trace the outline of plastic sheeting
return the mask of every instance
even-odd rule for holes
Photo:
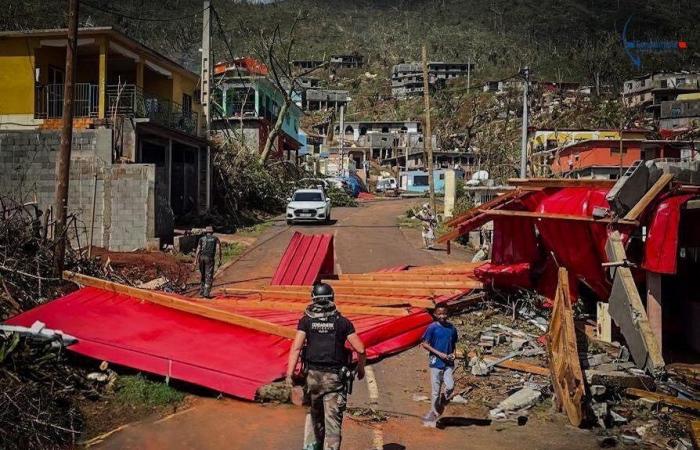
[[[69,347],[70,350],[90,357],[189,382],[245,399],[254,399],[257,388],[284,376],[291,340],[209,319],[138,300],[128,296],[91,288],[84,288],[10,319],[8,324],[29,326],[39,319],[51,328],[62,330],[78,338],[79,342]],[[412,309],[410,315],[399,317],[348,315],[367,347],[368,357],[376,358],[408,348],[416,344],[427,326],[432,320],[430,314],[421,309]],[[289,327],[295,327],[300,313],[235,308],[235,312]],[[224,298],[213,301],[211,306],[226,310]]]
[[[648,271],[666,274],[675,274],[677,270],[677,256],[679,237],[679,226],[681,215],[681,207],[694,195],[681,195],[666,198],[659,203],[654,212],[649,228],[645,248],[644,260],[642,267]]]
[[[295,231],[281,259],[277,269],[271,281],[271,285],[312,285],[324,275],[330,275],[334,273],[334,261],[333,234],[305,235]]]

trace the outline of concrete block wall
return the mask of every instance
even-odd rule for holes
[[[155,237],[155,166],[146,164],[112,164],[112,129],[92,129],[74,131],[69,188],[69,212],[77,216],[76,229],[71,230],[72,244],[83,247],[88,244],[94,199],[95,210],[93,244],[116,251],[128,251],[138,248],[146,248],[148,241]],[[0,131],[0,194],[24,202],[37,201],[43,211],[53,204],[56,184],[55,167],[60,141],[60,131]]]

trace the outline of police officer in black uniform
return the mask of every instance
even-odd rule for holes
[[[338,312],[334,300],[334,292],[330,285],[323,283],[314,286],[312,293],[312,302],[307,308],[304,315],[299,321],[295,338],[290,350],[286,381],[290,387],[300,353],[304,350],[303,363],[306,373],[306,387],[311,401],[310,412],[313,425],[317,448],[327,450],[336,450],[340,448],[343,413],[346,407],[348,391],[355,375],[350,369],[352,353],[346,348],[346,341],[358,355],[357,372],[358,379],[363,379],[366,355],[364,345],[356,333],[353,324]]]
[[[219,263],[220,266],[222,262],[222,255],[220,239],[213,235],[213,227],[209,226],[205,230],[205,234],[199,240],[195,257],[195,269],[199,268],[201,278],[200,285],[200,295],[206,298],[211,298],[210,292],[212,287],[215,264],[216,251],[218,247]]]

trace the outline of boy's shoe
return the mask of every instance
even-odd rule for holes
[[[439,417],[437,413],[432,410],[428,413],[422,418],[423,422],[423,426],[430,427],[436,427],[436,423]]]

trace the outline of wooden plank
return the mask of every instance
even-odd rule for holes
[[[394,286],[350,286],[341,285],[333,287],[336,294],[361,295],[397,296],[401,297],[410,296],[431,297],[436,295],[455,294],[462,292],[467,289],[455,288],[442,288],[412,287],[398,288]],[[295,286],[283,285],[274,287],[301,293],[310,296],[310,286]]]
[[[638,220],[650,204],[659,194],[673,179],[673,175],[664,173],[654,184],[625,216],[625,220],[629,220],[633,221]]]
[[[412,273],[398,274],[388,273],[386,274],[344,274],[340,276],[340,280],[353,281],[369,280],[402,281],[477,281],[471,273],[451,274],[420,274]]]
[[[606,302],[597,302],[597,313],[596,317],[597,321],[596,334],[598,340],[608,343],[612,343],[612,321],[609,312],[609,304]]]
[[[627,225],[638,225],[638,222],[624,219],[600,218],[600,219],[588,216],[582,216],[566,214],[548,213],[542,213],[526,211],[504,210],[487,210],[483,213],[491,217],[497,216],[518,217],[552,220],[575,221],[583,222],[606,223],[611,223]]]
[[[411,297],[371,295],[353,295],[336,293],[335,300],[337,304],[349,303],[354,304],[362,304],[380,306],[392,306],[407,305],[424,308],[433,308],[435,305],[433,301],[429,299]],[[232,288],[224,288],[217,291],[225,294],[243,296],[254,298],[256,297],[264,300],[274,298],[281,298],[286,300],[303,302],[308,304],[311,300],[310,294],[305,293],[284,291],[260,289]]]
[[[499,367],[522,372],[549,377],[551,372],[548,368],[512,359],[498,363],[496,366]],[[491,363],[498,360],[498,357],[490,356],[482,356],[482,359],[487,363]],[[464,356],[461,351],[456,351],[456,358],[463,358]],[[469,358],[476,356],[476,352],[469,352],[468,355]]]
[[[700,402],[696,401],[688,400],[659,393],[647,391],[642,389],[632,388],[626,388],[625,393],[630,396],[643,398],[659,402],[668,405],[687,410],[700,411]]]
[[[615,185],[615,180],[581,179],[559,178],[510,178],[507,184],[520,187],[541,187],[554,188],[577,187],[602,188],[611,188]]]
[[[394,288],[399,294],[403,288],[435,288],[439,289],[443,288],[462,289],[479,289],[483,288],[483,284],[477,280],[445,281],[416,281],[376,280],[322,280],[334,287],[368,287],[379,288],[383,287]]]
[[[195,302],[172,296],[164,293],[132,287],[68,271],[63,271],[63,278],[85,286],[89,286],[116,293],[122,294],[166,307],[247,328],[287,338],[294,338],[296,330],[290,327],[286,327],[262,320],[215,309],[200,302]]]
[[[585,386],[578,353],[568,280],[568,274],[565,268],[560,268],[558,274],[558,283],[548,331],[547,348],[549,356],[549,363],[550,375],[555,394],[555,405],[558,410],[565,412],[571,424],[578,427],[583,421],[583,409],[582,404],[585,393]]]
[[[262,300],[239,300],[228,299],[224,300],[217,300],[214,304],[225,306],[232,306],[242,308],[246,308],[274,310],[293,312],[302,312],[306,310],[309,303]],[[382,316],[404,316],[408,314],[408,309],[399,307],[381,307],[343,304],[337,304],[337,309],[342,313]]]
[[[693,445],[695,449],[700,449],[700,420],[693,420],[692,419],[690,429],[691,427],[691,432],[690,434],[692,439]]]
[[[487,202],[473,208],[446,222],[445,221],[445,226],[449,227],[453,227],[479,214],[482,209],[491,209],[499,205],[522,195],[522,192],[518,190],[514,190],[505,193]]]

